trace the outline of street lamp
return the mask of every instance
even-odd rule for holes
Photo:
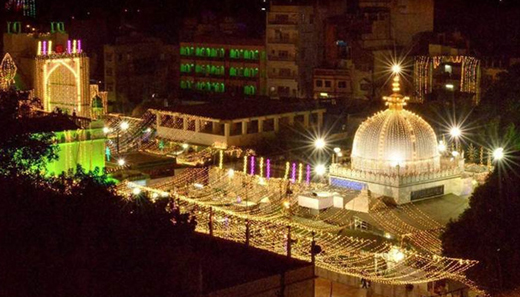
[[[326,143],[324,139],[323,138],[319,138],[315,140],[315,147],[320,150],[324,149],[326,145]]]
[[[503,159],[504,157],[504,149],[502,147],[498,147],[500,148],[495,149],[492,154],[495,161],[499,161]]]
[[[320,164],[315,167],[315,171],[318,176],[322,176],[326,173],[326,169],[325,165],[321,164]]]
[[[460,127],[456,126],[455,126],[451,128],[449,132],[453,139],[454,137],[456,145],[456,149],[458,152],[459,148],[459,141],[462,134]]]
[[[119,156],[120,150],[120,131],[126,131],[129,127],[130,126],[128,122],[126,121],[122,121],[120,124],[120,130],[119,130],[118,129],[116,134],[117,140],[117,153]]]

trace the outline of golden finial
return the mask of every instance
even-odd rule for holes
[[[393,94],[390,96],[384,96],[383,98],[386,102],[385,104],[392,110],[402,110],[407,103],[405,102],[409,100],[409,97],[402,96],[400,93],[400,79],[399,75],[401,71],[401,67],[398,65],[392,65],[392,71],[394,75],[392,84],[392,88]]]

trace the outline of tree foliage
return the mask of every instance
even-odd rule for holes
[[[52,141],[52,123],[58,120],[54,116],[44,129],[50,133],[34,133],[34,125],[41,125],[40,119],[24,117],[20,112],[21,101],[20,94],[14,92],[0,93],[0,292],[1,296],[190,296],[184,293],[186,284],[174,280],[179,273],[175,264],[181,254],[175,251],[184,248],[190,241],[196,222],[189,214],[181,214],[169,199],[164,198],[156,201],[143,194],[129,199],[118,195],[115,187],[106,174],[98,170],[87,173],[79,166],[75,173],[48,178],[39,174],[46,162],[56,157]]]
[[[503,292],[520,287],[520,252],[520,232],[517,227],[520,223],[520,185],[519,181],[520,167],[517,163],[520,154],[517,153],[509,157],[510,161],[508,166],[500,165],[488,178],[487,182],[483,185],[478,187],[470,198],[469,207],[457,220],[449,223],[442,237],[444,252],[446,256],[478,260],[480,263],[468,271],[468,276],[484,288],[493,293]]]

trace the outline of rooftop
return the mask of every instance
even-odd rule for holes
[[[295,103],[283,103],[279,101],[265,99],[267,100],[235,100],[237,101],[225,100],[208,103],[192,105],[180,105],[158,109],[162,111],[168,111],[195,116],[224,120],[230,120],[273,115],[296,112],[319,110],[324,110],[325,109],[316,107],[315,102],[307,101]]]

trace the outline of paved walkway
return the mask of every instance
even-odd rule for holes
[[[362,289],[358,287],[354,287],[330,281],[326,279],[322,278],[317,278],[315,281],[315,297],[384,297],[380,295],[376,295],[368,293],[366,289]],[[330,293],[332,288],[332,294]]]

